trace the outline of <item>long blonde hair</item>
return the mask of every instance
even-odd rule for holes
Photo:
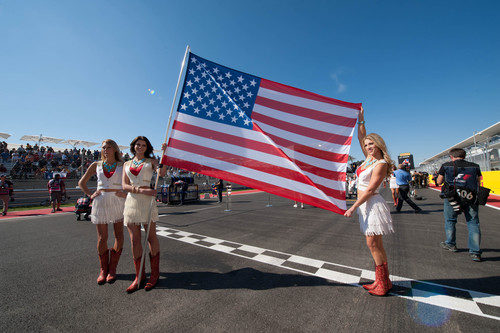
[[[115,151],[114,156],[115,154],[115,160],[118,162],[123,162],[122,154],[120,150],[120,149],[115,141],[111,139],[106,139],[101,143],[101,147],[105,144],[110,144],[108,145],[112,146]],[[103,161],[105,160],[103,155],[102,148],[101,150],[101,160]]]
[[[363,140],[363,141],[367,139],[373,141],[376,147],[379,148],[382,154],[383,159],[386,161],[387,165],[387,172],[386,177],[390,176],[392,172],[392,169],[395,165],[388,152],[385,142],[381,136],[375,133],[368,133]]]

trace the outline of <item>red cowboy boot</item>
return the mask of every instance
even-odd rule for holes
[[[378,283],[374,289],[367,291],[371,294],[377,296],[385,296],[388,292],[390,288],[388,283],[389,281],[388,275],[388,271],[386,271],[383,264],[381,265],[376,266],[376,275],[379,274],[380,278],[379,282]]]
[[[108,274],[106,280],[109,283],[113,283],[116,279],[116,269],[122,252],[122,248],[118,251],[116,251],[112,248],[111,250],[110,248],[110,254],[109,267]]]
[[[149,280],[145,286],[145,290],[148,291],[154,288],[159,278],[159,253],[158,251],[157,255],[153,256],[152,257],[150,253],[151,272]]]
[[[392,285],[393,286],[391,281],[389,277],[388,263],[386,261],[384,264],[383,262],[385,272],[386,272],[387,277],[388,285],[389,290],[392,289]]]
[[[141,284],[146,280],[145,271],[145,267],[143,267],[142,271],[140,285],[138,280],[139,276],[141,260],[141,256],[137,259],[133,258],[136,275],[135,279],[132,283],[126,290],[129,294],[139,289]]]
[[[362,285],[365,290],[370,290],[374,289],[377,285],[380,279],[380,275],[377,270],[376,268],[375,270],[375,281],[373,283],[369,284]],[[376,263],[375,266],[376,267]]]
[[[100,273],[97,279],[97,283],[100,285],[104,284],[106,281],[106,277],[108,273],[109,259],[109,250],[106,250],[105,254],[99,255],[100,269],[101,267]]]

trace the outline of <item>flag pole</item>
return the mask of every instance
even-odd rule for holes
[[[152,196],[148,213],[147,221],[148,225],[147,225],[145,238],[143,244],[143,248],[139,273],[138,278],[138,288],[142,277],[142,273],[145,261],[145,257],[147,249],[147,242],[150,230],[151,224],[151,214],[153,206],[156,200],[156,195]],[[180,71],[175,92],[168,121],[167,129],[164,143],[167,143],[170,135],[170,127],[178,91],[183,71],[186,64],[186,59],[190,51],[189,45],[187,45],[184,57],[182,62]],[[154,188],[155,192],[157,190],[160,174],[159,170],[162,166],[160,159],[160,163],[158,167]],[[166,152],[166,147],[162,151],[161,159]]]

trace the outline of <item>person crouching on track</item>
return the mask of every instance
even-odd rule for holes
[[[151,180],[153,175],[153,171],[158,168],[158,161],[152,157],[153,148],[149,140],[143,136],[138,136],[130,143],[130,150],[134,156],[132,160],[128,161],[124,164],[123,182],[123,188],[128,194],[125,202],[124,221],[127,227],[130,236],[132,249],[133,259],[136,275],[135,279],[126,291],[130,293],[139,289],[141,284],[145,281],[145,273],[144,266],[141,275],[141,281],[139,281],[140,268],[143,251],[141,241],[141,223],[147,231],[148,215],[151,222],[149,235],[147,235],[150,251],[151,274],[148,282],[145,286],[145,290],[150,290],[154,288],[159,278],[159,256],[160,254],[159,243],[156,233],[156,223],[158,220],[158,209],[155,200],[156,194],[156,190],[151,187]],[[160,176],[164,176],[167,168],[163,165],[160,171]]]
[[[394,165],[387,151],[386,145],[383,139],[378,135],[374,133],[366,135],[366,130],[365,125],[363,108],[361,107],[358,123],[358,139],[366,159],[357,169],[356,173],[358,177],[358,198],[351,208],[345,212],[344,216],[351,217],[353,213],[357,208],[361,230],[365,235],[367,244],[375,263],[375,274],[376,278],[374,283],[362,286],[371,294],[378,296],[385,296],[392,287],[392,284],[389,278],[389,274],[387,262],[387,256],[383,245],[382,236],[394,232],[390,212],[383,197],[379,193],[379,188],[383,180],[389,176],[393,165]]]
[[[97,247],[100,264],[100,273],[97,279],[97,284],[111,283],[116,280],[116,270],[122,251],[124,238],[123,233],[123,213],[126,194],[122,189],[122,176],[123,168],[122,155],[116,142],[110,139],[108,139],[102,142],[101,151],[101,160],[91,164],[84,175],[80,180],[78,184],[82,191],[93,200],[92,208],[90,216],[92,223],[96,225],[98,238]],[[115,240],[113,248],[109,249],[107,244],[108,238],[108,224],[113,224]],[[97,188],[95,192],[90,191],[86,185],[92,175],[97,175]]]

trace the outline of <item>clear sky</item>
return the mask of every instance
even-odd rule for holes
[[[239,0],[225,1],[168,0],[163,1],[89,0],[76,1],[44,0],[0,0],[0,131],[12,134],[8,142],[19,143],[20,136],[28,134],[95,141],[111,138],[126,146],[136,135],[147,135],[158,150],[164,139],[167,121],[185,48],[188,43],[193,52],[212,61],[261,77],[342,100],[364,103],[367,131],[382,134],[394,160],[401,152],[412,152],[418,163],[500,120],[500,19],[500,1],[379,1],[373,0],[317,1]],[[350,153],[361,159],[361,151],[355,140]]]

